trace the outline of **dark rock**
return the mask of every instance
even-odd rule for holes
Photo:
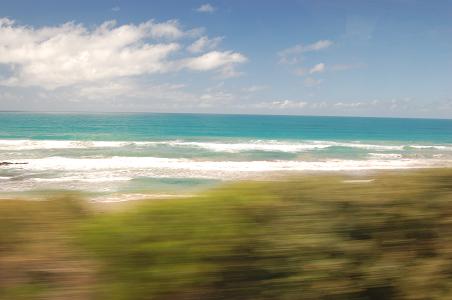
[[[23,164],[28,164],[26,163],[19,163],[5,162],[0,162],[0,166],[16,165]]]

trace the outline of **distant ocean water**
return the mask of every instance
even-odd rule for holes
[[[120,114],[100,113],[86,114],[64,113],[0,113],[0,162],[21,163],[0,166],[0,193],[7,194],[28,191],[62,189],[86,191],[107,198],[112,195],[135,195],[152,193],[163,196],[181,191],[185,192],[212,185],[220,181],[268,176],[276,172],[292,173],[310,171],[398,169],[452,166],[452,120],[377,118],[281,116],[181,114]]]

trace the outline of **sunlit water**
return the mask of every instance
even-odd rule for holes
[[[14,164],[0,166],[0,193],[5,194],[27,191],[58,189],[80,190],[102,195],[147,194],[162,196],[195,191],[226,180],[269,177],[273,174],[285,174],[310,171],[344,171],[438,167],[452,166],[452,120],[364,118],[278,116],[169,114],[128,114],[0,113],[0,161]]]

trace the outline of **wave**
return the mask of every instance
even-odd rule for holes
[[[417,149],[429,149],[447,151],[452,151],[452,145],[434,145],[374,144],[358,142],[316,141],[303,141],[295,142],[271,140],[252,140],[232,142],[225,142],[211,141],[207,142],[195,141],[171,140],[163,141],[83,141],[75,140],[71,141],[51,140],[6,140],[4,139],[0,141],[0,150],[18,151],[27,150],[31,150],[72,149],[110,148],[133,147],[153,147],[160,146],[202,149],[215,152],[223,152],[234,153],[250,151],[284,152],[293,153],[325,149],[335,147],[355,148],[357,149],[381,151],[402,151],[410,148]]]
[[[99,148],[122,147],[127,145],[131,142],[101,141],[71,141],[49,140],[0,140],[0,150],[26,150],[49,149],[78,149],[95,148]]]
[[[0,178],[0,192],[18,192],[36,189],[45,189],[62,188],[72,190],[84,190],[103,193],[118,192],[130,185],[134,186],[133,179],[145,178],[200,179],[217,180],[268,179],[276,176],[292,174],[299,172],[322,171],[356,171],[406,169],[437,167],[452,167],[452,160],[437,159],[402,158],[398,159],[378,157],[365,160],[346,160],[332,159],[313,161],[285,160],[233,161],[202,161],[190,159],[163,158],[153,157],[126,157],[92,158],[47,157],[36,159],[18,159],[11,162],[28,163],[23,165],[12,165],[2,166],[2,170],[14,171],[15,176]]]
[[[66,176],[55,178],[30,178],[30,180],[38,182],[69,182],[73,181],[88,182],[96,183],[101,182],[125,181],[128,181],[133,179],[133,177],[117,176],[110,174],[110,176],[101,176],[100,174],[94,173],[90,175],[70,176]]]
[[[152,176],[163,174],[169,174],[173,175],[189,173],[192,178],[194,172],[223,174],[230,173],[250,172],[252,173],[278,171],[310,171],[325,170],[329,171],[352,170],[416,168],[439,166],[452,166],[452,160],[434,159],[385,159],[351,160],[332,159],[320,161],[277,160],[267,161],[203,161],[187,159],[181,159],[150,157],[122,157],[100,158],[95,159],[83,158],[49,157],[40,159],[18,159],[11,162],[25,163],[27,164],[6,166],[5,168],[19,168],[23,170],[38,171],[58,171],[77,172],[116,171],[120,170],[125,174],[129,174],[129,177],[134,177],[141,172],[143,175]]]
[[[420,149],[424,149],[441,150],[452,151],[452,146],[438,145],[410,145],[406,147],[409,148]]]
[[[402,158],[402,156],[401,154],[393,153],[369,153],[367,154],[371,157],[385,159],[397,159]]]

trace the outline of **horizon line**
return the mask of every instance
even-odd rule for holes
[[[30,110],[1,110],[0,108],[0,113],[20,113],[53,114],[63,113],[70,114],[166,114],[205,115],[244,116],[267,116],[269,117],[274,116],[297,117],[317,117],[350,118],[365,118],[388,119],[411,119],[434,120],[446,120],[450,121],[452,118],[442,117],[438,118],[434,117],[415,117],[393,116],[361,116],[349,115],[351,116],[343,115],[310,115],[296,114],[254,113],[226,113],[204,112],[164,112],[142,111],[83,111],[67,110],[69,111],[61,110],[50,111]]]

